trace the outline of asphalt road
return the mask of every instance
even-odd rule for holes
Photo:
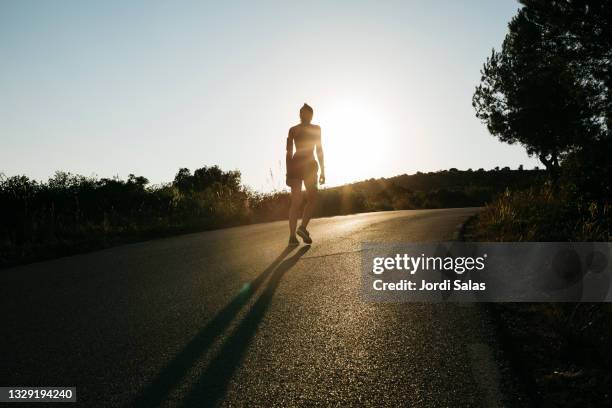
[[[313,245],[287,249],[287,222],[276,222],[186,235],[139,243],[0,271],[0,305],[2,312],[0,386],[77,386],[78,406],[185,406],[270,407],[274,406],[469,407],[523,406],[522,401],[496,344],[493,327],[480,305],[366,303],[360,297],[360,242],[416,242],[449,240],[475,208],[374,213],[318,219],[312,222]]]

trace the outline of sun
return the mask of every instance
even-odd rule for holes
[[[326,176],[331,186],[380,176],[380,169],[384,167],[389,141],[391,136],[385,112],[378,106],[359,99],[355,98],[336,102],[327,109],[320,111],[319,119],[322,129],[322,138],[325,155]]]

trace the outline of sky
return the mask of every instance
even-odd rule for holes
[[[226,170],[240,169],[244,184],[261,191],[284,188],[285,142],[288,128],[298,123],[298,112],[304,101],[314,107],[314,122],[321,126],[328,184],[333,186],[357,180],[454,168],[532,167],[539,164],[519,146],[509,146],[498,141],[475,116],[470,100],[480,77],[480,68],[493,47],[499,48],[507,30],[507,23],[520,6],[514,1],[479,0],[449,1],[271,1],[62,1],[0,0],[0,172],[8,176],[22,174],[42,181],[59,170],[102,177],[143,175],[153,183],[170,182],[180,167],[193,169],[216,164]]]

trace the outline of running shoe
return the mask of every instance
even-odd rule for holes
[[[301,226],[297,229],[297,234],[302,238],[305,244],[311,244],[312,242],[312,240],[309,233],[306,229],[305,227]]]

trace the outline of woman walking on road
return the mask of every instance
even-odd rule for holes
[[[311,123],[313,116],[313,109],[305,103],[300,110],[300,119],[301,123],[289,129],[286,147],[286,160],[287,174],[286,183],[291,189],[291,204],[289,216],[289,226],[290,230],[289,245],[299,245],[296,234],[300,236],[305,244],[311,244],[312,240],[307,229],[308,224],[313,214],[318,197],[318,183],[325,184],[324,155],[321,140],[321,130],[319,126]],[[297,229],[297,223],[302,201],[302,182],[306,188],[307,203],[303,211],[301,224]],[[317,159],[315,160],[315,150]]]

